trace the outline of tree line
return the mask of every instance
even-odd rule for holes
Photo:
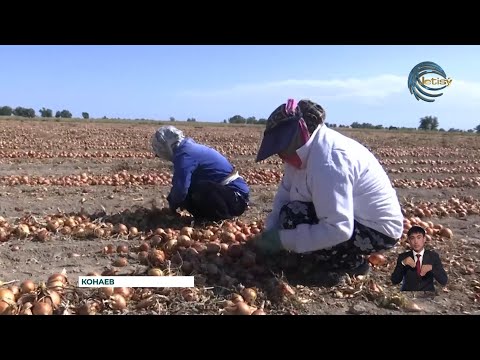
[[[257,120],[254,116],[249,117],[245,118],[243,116],[239,115],[233,115],[235,116],[229,118],[228,120],[226,119],[222,122],[226,123],[235,124],[266,124],[267,120],[263,118]]]
[[[419,128],[398,127],[394,126],[385,127],[382,125],[376,125],[369,123],[363,122],[365,123],[354,122],[350,125],[338,125],[334,123],[326,123],[327,126],[331,128],[351,128],[374,129],[403,130],[419,130],[438,131],[443,132],[447,130],[439,127],[439,122],[437,117],[431,116],[426,116],[420,119]],[[263,118],[258,120],[254,117],[250,117],[246,118],[240,115],[234,115],[234,116],[224,120],[223,123],[238,124],[265,124],[267,120]],[[476,128],[465,131],[467,132],[473,132],[480,133],[480,124]],[[447,132],[466,132],[460,129],[450,128]]]
[[[14,108],[7,106],[0,106],[0,116],[17,116],[22,117],[33,118],[37,116],[36,111],[32,108],[27,108],[19,106]],[[43,107],[43,108],[38,110],[40,117],[46,118],[50,118],[54,117],[53,114],[53,110],[48,108]],[[72,118],[72,113],[68,110],[64,109],[55,112],[55,118]],[[89,119],[89,112],[82,112],[82,118]]]
[[[437,117],[431,116],[425,116],[420,119],[418,130],[433,131],[442,131],[440,132],[446,131],[445,129],[441,128],[439,128],[439,122]],[[480,133],[480,124],[473,129],[470,129],[466,131],[471,133],[472,132]],[[449,128],[448,132],[465,132],[465,131],[460,129],[453,128]]]
[[[365,123],[354,122],[350,125],[341,125],[326,123],[327,126],[331,128],[360,128],[365,129],[412,130],[439,131],[442,132],[446,131],[451,132],[475,132],[480,134],[480,124],[475,127],[474,129],[464,130],[453,128],[447,130],[440,128],[438,118],[434,116],[425,116],[420,119],[418,128],[399,127],[393,126],[385,127],[382,125],[376,125],[369,123]],[[37,117],[34,108],[25,108],[20,106],[13,108],[9,106],[0,106],[0,116],[15,116],[31,118]],[[263,118],[257,119],[253,116],[246,118],[240,115],[235,115],[227,119],[222,122],[232,124],[255,124],[262,125],[266,124],[267,119]],[[42,118],[53,118],[53,110],[48,108],[42,107],[42,109],[37,110]],[[68,110],[65,109],[56,111],[55,118],[72,118],[72,113]],[[82,119],[89,119],[90,117],[88,112],[82,112]],[[196,118],[188,118],[186,122],[196,122]],[[175,117],[170,117],[169,121],[176,121]],[[105,115],[103,119],[107,118]]]

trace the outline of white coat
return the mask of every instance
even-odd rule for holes
[[[401,237],[403,230],[403,217],[397,195],[388,176],[374,155],[365,147],[356,141],[341,134],[325,126],[321,126],[315,130],[306,144],[296,151],[302,161],[302,167],[298,169],[286,164],[282,181],[274,198],[272,211],[266,219],[266,229],[279,228],[279,212],[283,205],[293,201],[313,202],[319,223],[314,225],[300,224],[294,229],[280,230],[280,240],[285,249],[299,253],[303,253],[332,247],[350,239],[354,228],[354,220],[381,233],[396,239]]]

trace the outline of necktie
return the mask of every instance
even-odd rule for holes
[[[421,255],[419,254],[417,254],[416,269],[417,274],[420,275],[421,273],[421,268],[420,259]]]

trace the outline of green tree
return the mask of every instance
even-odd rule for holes
[[[72,113],[70,111],[66,110],[61,110],[63,111],[57,111],[55,117],[58,118],[72,118]]]
[[[13,109],[12,114],[15,116],[24,116],[24,110],[26,110],[22,107],[15,107],[17,108]]]
[[[236,116],[231,117],[228,121],[233,124],[244,124],[246,123],[246,119],[243,117],[239,115],[234,115]]]
[[[437,117],[433,117],[432,119],[431,126],[431,130],[438,131],[439,123]]]
[[[89,119],[89,113],[87,112],[82,112],[82,115],[83,119]]]
[[[478,125],[477,126],[474,130],[476,131],[476,133],[480,134],[480,124]]]
[[[357,122],[353,122],[351,125],[351,128],[360,128],[361,126],[361,124]]]
[[[33,118],[36,116],[35,110],[32,108],[27,108],[25,112],[26,117]]]
[[[62,110],[61,113],[61,117],[64,118],[72,118],[72,113],[70,111],[66,110]]]
[[[4,107],[0,107],[0,116],[11,116],[13,111],[13,109],[11,107],[7,106],[2,106]]]
[[[53,111],[50,109],[46,109],[44,106],[43,108],[39,110],[41,117],[49,118],[53,116]]]
[[[31,108],[17,107],[12,111],[13,115],[23,117],[28,117],[32,118],[35,117],[35,110]]]
[[[420,119],[420,124],[418,128],[418,129],[423,130],[438,130],[439,123],[437,117],[430,116],[426,116]]]

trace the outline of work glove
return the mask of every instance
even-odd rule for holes
[[[280,252],[283,248],[280,239],[280,234],[278,230],[275,229],[271,230],[265,231],[259,234],[253,239],[253,243],[256,248],[261,252],[268,254],[274,254]]]

